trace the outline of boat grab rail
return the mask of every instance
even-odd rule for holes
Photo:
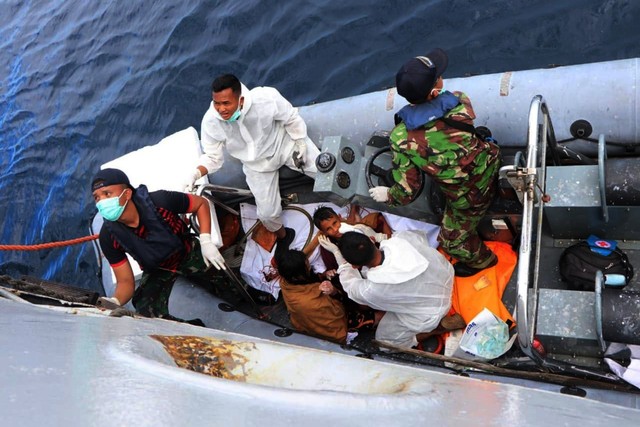
[[[605,136],[600,133],[598,141],[598,175],[600,191],[601,202],[602,212],[602,216],[605,223],[608,223],[609,219],[606,194],[606,184],[605,161],[607,159],[606,146]]]
[[[543,203],[539,203],[537,229],[535,245],[532,249],[534,204],[540,198],[536,192],[539,188],[544,188],[545,180],[545,163],[547,140],[550,119],[548,109],[542,95],[537,95],[532,99],[529,110],[526,164],[524,168],[516,166],[524,178],[523,207],[521,241],[519,251],[519,259],[517,269],[517,291],[516,312],[518,339],[522,351],[529,357],[537,362],[541,362],[542,356],[534,348],[533,342],[536,320],[540,249]],[[530,273],[532,250],[535,250],[532,290],[533,302],[529,305],[529,295]]]
[[[546,147],[554,148],[555,137],[548,108],[542,95],[537,95],[532,98],[529,111],[526,167],[517,167],[516,172],[523,177],[524,187],[521,241],[517,269],[517,290],[516,313],[518,340],[521,351],[546,371],[558,372],[582,377],[615,382],[622,381],[614,375],[550,358],[538,351],[534,344],[537,309],[540,256],[545,195],[546,177]],[[537,221],[535,235],[533,235],[535,206],[537,205]],[[533,254],[533,275],[529,273]]]
[[[604,286],[604,275],[601,270],[596,270],[595,289],[595,300],[594,304],[596,325],[596,335],[597,339],[600,349],[603,353],[606,351],[606,344],[604,338],[603,328],[602,307],[602,290]]]

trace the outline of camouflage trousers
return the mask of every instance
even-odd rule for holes
[[[159,269],[143,273],[139,286],[136,290],[133,297],[132,302],[138,313],[144,316],[151,317],[161,317],[176,320],[181,320],[169,315],[168,306],[169,297],[178,275],[197,280],[211,280],[211,273],[202,258],[199,241],[193,237],[192,242],[192,249],[185,257],[175,271],[163,270]]]
[[[492,176],[488,181],[489,185],[485,189],[473,188],[463,196],[468,203],[453,202],[447,199],[438,240],[446,253],[461,262],[475,268],[484,268],[494,260],[494,254],[482,241],[477,231],[478,224],[485,214],[492,202],[496,191],[497,181],[498,161],[494,167],[486,170]],[[462,207],[459,205],[467,205]]]

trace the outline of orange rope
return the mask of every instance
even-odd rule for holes
[[[93,240],[96,240],[99,236],[98,234],[94,234],[89,236],[63,241],[44,243],[40,244],[26,245],[0,245],[0,251],[32,251],[57,247],[69,246],[72,245],[82,243]]]

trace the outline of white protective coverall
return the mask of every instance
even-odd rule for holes
[[[257,87],[251,90],[242,84],[243,107],[239,119],[234,122],[226,122],[216,111],[212,102],[203,118],[201,126],[201,142],[204,153],[199,162],[211,174],[220,169],[224,161],[223,146],[227,149],[228,153],[242,162],[247,183],[255,198],[258,217],[269,231],[276,231],[282,227],[280,216],[282,211],[278,180],[279,176],[278,169],[283,166],[299,171],[294,165],[292,155],[296,148],[295,141],[304,141],[307,148],[307,161],[303,168],[305,174],[314,178],[317,172],[315,159],[319,153],[318,149],[308,137],[306,125],[298,112],[274,87]]]
[[[377,328],[376,339],[401,347],[410,348],[417,345],[416,333],[429,332],[437,327],[440,321],[450,311],[454,277],[453,267],[437,250],[429,246],[427,239],[421,234],[411,231],[399,231],[387,240],[380,242],[380,249],[384,254],[384,259],[381,265],[369,269],[362,267],[362,275],[347,262],[338,267],[341,284],[350,298],[358,303],[367,305],[373,309],[386,311]]]

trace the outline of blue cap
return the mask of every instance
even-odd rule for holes
[[[448,59],[447,55],[442,49],[436,48],[431,51],[426,55],[412,58],[405,63],[396,74],[396,86],[398,94],[402,96],[409,102],[413,104],[418,104],[426,102],[426,98],[435,85],[438,78],[443,74],[447,67],[448,63]]]

